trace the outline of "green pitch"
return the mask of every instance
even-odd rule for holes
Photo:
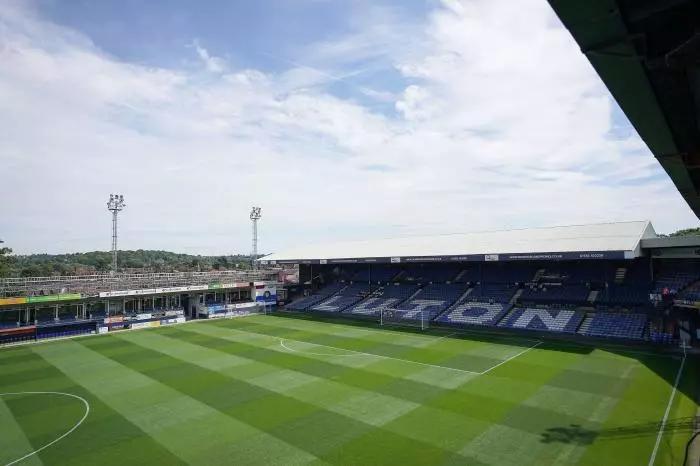
[[[679,357],[618,349],[598,349],[518,337],[455,334],[437,329],[423,333],[279,316],[255,316],[0,349],[0,465],[13,464],[223,464],[246,465],[340,464],[595,465],[649,465],[681,362]],[[654,465],[679,465],[697,408],[695,401],[700,375],[696,361],[688,357],[667,417]]]

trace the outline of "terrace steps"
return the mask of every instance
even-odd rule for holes
[[[589,328],[594,317],[595,317],[595,313],[587,313],[585,317],[578,328],[576,333],[580,334],[581,335],[585,335]]]
[[[470,287],[464,292],[451,304],[439,315],[447,314],[452,311],[455,307],[462,304],[467,301],[468,296],[472,293],[473,289],[473,288]]]
[[[597,290],[591,290],[587,298],[587,302],[592,303],[596,301],[599,291]]]
[[[627,268],[623,267],[617,268],[614,282],[618,285],[623,283],[627,272]]]
[[[532,279],[532,283],[533,281],[535,283],[539,281],[542,276],[546,273],[546,270],[544,269],[538,269]]]
[[[423,288],[418,288],[415,292],[411,294],[408,298],[403,301],[404,302],[408,302],[415,298],[415,297],[423,291]]]
[[[462,269],[459,274],[455,277],[453,281],[456,282],[460,282],[460,281],[467,272],[469,270],[465,269]]]
[[[525,289],[519,288],[515,293],[512,298],[508,301],[508,304],[512,305],[515,304],[523,293]]]
[[[461,295],[459,297],[456,301],[455,304],[457,304],[461,303],[467,299],[467,298],[472,292],[474,288],[470,287]]]
[[[499,327],[506,327],[511,317],[516,310],[516,308],[512,307],[500,320],[496,325]]]

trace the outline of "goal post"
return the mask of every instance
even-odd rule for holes
[[[379,314],[379,322],[380,326],[400,326],[416,328],[423,330],[427,330],[430,326],[430,320],[431,316],[430,311],[426,309],[412,310],[405,310],[386,308],[381,308]]]
[[[255,304],[254,311],[253,313],[257,314],[266,315],[271,314],[273,311],[272,305],[270,303],[262,301]]]

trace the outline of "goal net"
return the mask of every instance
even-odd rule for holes
[[[424,330],[428,329],[431,317],[430,311],[426,309],[406,310],[383,308],[379,314],[379,322],[381,326],[408,326]]]

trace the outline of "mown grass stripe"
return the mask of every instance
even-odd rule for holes
[[[333,396],[326,381],[320,379],[311,383],[291,388],[284,387],[284,382],[266,387],[312,403],[319,403],[331,410],[339,410],[347,416],[355,417],[366,422],[377,424],[378,420],[383,425],[401,413],[390,405],[384,408],[382,401],[378,404],[372,399],[374,394],[365,392],[353,396],[352,392],[340,391],[340,398],[337,393]],[[162,341],[166,337],[153,334],[125,335],[121,337],[141,345],[145,348],[152,348],[182,359],[188,359],[195,364],[207,365],[206,360],[210,357],[216,357],[217,350],[198,351],[192,347],[181,338],[171,334],[174,332],[165,332],[171,341],[166,343]],[[424,443],[425,439],[417,432],[395,430],[392,434],[410,438],[413,442]],[[234,378],[239,376],[235,367],[232,371],[227,371],[226,375]],[[462,418],[462,424],[475,426],[474,420]],[[248,383],[256,384],[258,382],[254,379]],[[345,446],[341,445],[337,447],[345,450]],[[423,420],[423,425],[429,425]]]
[[[328,422],[334,422],[336,430],[350,422],[349,432],[356,432],[358,437],[362,437],[365,431],[373,431],[372,435],[380,435],[375,425],[368,421],[377,419],[377,412],[382,409],[386,415],[393,416],[394,411],[401,413],[401,408],[387,398],[369,392],[357,393],[357,390],[334,393],[329,389],[331,382],[324,380],[298,387],[308,394],[317,383],[321,385],[310,399],[315,400],[315,405],[310,402],[294,401],[291,397],[287,397],[207,369],[196,364],[204,361],[210,356],[216,356],[216,351],[188,347],[188,352],[176,351],[183,358],[190,358],[192,363],[170,355],[177,345],[187,345],[154,333],[143,334],[121,335],[122,342],[108,345],[104,343],[95,346],[96,350],[129,366],[178,390],[186,391],[203,402],[234,417],[238,416],[237,404],[231,405],[229,401],[215,393],[217,386],[220,390],[234,392],[229,396],[235,396],[239,393],[252,392],[265,396],[265,403],[270,399],[284,400],[300,408],[305,404],[317,408],[309,416],[313,417],[320,415]],[[299,439],[303,442],[297,446],[304,449],[316,449],[315,439],[307,437],[302,440],[298,436],[290,437],[285,434],[292,429],[287,424],[295,424],[299,419],[277,423],[274,435],[281,435],[287,442],[291,439]],[[165,361],[167,368],[154,369],[148,364],[131,363],[137,353],[141,358]],[[200,391],[190,391],[187,386],[194,381],[199,384],[203,382],[211,386],[204,395],[200,395]],[[430,450],[439,450],[416,439],[412,439],[415,449]],[[329,419],[330,411],[323,408],[330,405],[344,413]],[[363,417],[362,421],[349,417],[353,412],[357,416],[363,408],[370,418]],[[346,434],[336,439],[346,442],[351,441]],[[441,456],[449,457],[450,453],[442,451]],[[329,404],[322,401],[324,396],[328,398]],[[298,409],[303,413],[304,409]]]
[[[416,408],[419,404],[388,396],[372,391],[349,386],[329,379],[312,376],[291,370],[271,367],[269,374],[252,378],[238,378],[236,368],[225,371],[217,371],[221,376],[231,378],[250,385],[244,388],[254,386],[279,393],[284,393],[301,402],[312,404],[320,408],[340,414],[371,425],[381,425],[383,419],[399,416],[403,413]],[[221,352],[153,332],[137,334],[120,335],[121,339],[144,348],[148,348],[179,360],[181,364],[191,364],[207,370],[211,359],[217,359],[223,356]],[[356,409],[351,406],[344,406],[345,401],[354,399],[364,399],[362,409]],[[214,377],[209,372],[207,377]]]
[[[509,407],[513,411],[527,414],[520,416],[507,416],[504,420],[504,425],[519,429],[524,429],[535,436],[539,435],[538,426],[532,426],[532,419],[545,419],[553,425],[560,421],[568,421],[574,423],[583,421],[586,417],[580,417],[553,412],[547,409],[536,407],[523,408],[520,410],[517,402]],[[404,418],[410,419],[412,412],[411,412],[386,425],[385,429],[413,438],[422,439],[430,436],[433,428],[433,424],[420,423],[424,426],[415,426],[413,431],[403,430]],[[480,424],[473,418],[469,418],[467,413],[461,413],[462,417],[462,424],[472,426]],[[461,441],[467,441],[466,436],[460,433],[455,433],[458,434],[451,437],[455,442],[445,444],[453,445]],[[180,340],[188,337],[179,332],[174,336],[171,331],[166,333],[171,337]],[[443,409],[428,409],[433,417]],[[209,341],[205,335],[201,335],[200,341]],[[480,430],[472,431],[472,435],[478,435]],[[484,422],[481,427],[487,428],[489,424]],[[517,386],[512,388],[516,393],[519,391]],[[533,385],[534,389],[542,385]],[[484,405],[489,405],[489,402],[484,401]],[[469,387],[473,382],[464,386]],[[434,388],[433,392],[438,392]],[[444,445],[440,443],[441,448]],[[446,437],[451,438],[448,434]]]
[[[578,432],[574,439],[585,438],[588,447],[579,464],[588,465],[600,464],[603,459],[623,449],[627,451],[627,455],[616,462],[622,466],[642,464],[648,463],[659,430],[666,406],[680,362],[669,364],[669,360],[658,358],[647,358],[644,364],[636,368],[630,381],[610,415],[598,430]],[[656,464],[677,464],[682,456],[682,447],[692,429],[692,419],[676,417],[668,422],[672,426],[664,437]],[[692,406],[692,395],[688,397],[687,392],[692,393],[692,385],[698,386],[696,382],[686,385],[679,396],[679,404],[690,398],[688,406]],[[670,448],[675,443],[676,449]],[[683,387],[683,379],[679,384]]]
[[[70,435],[51,447],[38,454],[45,464],[98,464],[107,465],[122,461],[127,464],[137,464],[145,462],[151,464],[181,464],[181,460],[169,452],[141,430],[104,404],[91,393],[68,377],[32,351],[30,347],[23,347],[16,353],[21,356],[18,361],[19,365],[32,367],[31,371],[16,371],[12,377],[0,377],[0,386],[4,392],[16,391],[58,391],[80,395],[90,403],[90,413],[83,424]],[[47,420],[51,420],[51,411],[54,399],[40,398],[12,404],[13,416],[27,426],[26,431],[40,430]],[[0,366],[5,364],[4,354],[0,352]],[[53,420],[61,421],[61,417]]]
[[[504,358],[483,356],[473,357],[461,360],[456,360],[457,364],[449,365],[450,360],[455,357],[454,342],[445,339],[438,341],[436,337],[422,336],[419,341],[423,343],[426,338],[431,339],[435,344],[429,347],[397,344],[392,337],[393,332],[384,332],[384,340],[375,339],[369,340],[325,333],[318,329],[292,330],[282,327],[249,321],[244,323],[242,319],[234,319],[225,321],[217,322],[216,326],[251,333],[264,334],[274,338],[281,338],[306,342],[324,346],[372,354],[380,357],[401,359],[424,364],[440,365],[457,369],[475,372],[479,372],[501,362]],[[471,347],[483,347],[483,344],[465,341],[459,347],[461,352],[468,352]],[[466,362],[476,367],[464,367],[458,363]]]
[[[199,345],[237,355],[261,363],[270,364],[282,368],[288,368],[315,377],[329,379],[355,387],[377,391],[383,394],[407,400],[411,402],[422,403],[440,393],[440,387],[408,379],[410,375],[425,370],[414,366],[398,366],[394,361],[384,360],[361,367],[347,366],[345,361],[323,359],[254,346],[240,342],[237,333],[228,332],[224,329],[210,330],[206,328],[193,326],[188,328],[169,329],[162,334]],[[398,368],[399,376],[388,375]]]
[[[118,341],[113,338],[107,337],[62,342],[49,346],[35,346],[33,350],[140,428],[156,441],[185,462],[202,464],[221,463],[244,463],[253,453],[269,464],[303,464],[313,461],[314,457],[244,423],[236,420],[191,397],[122,364],[90,348]],[[138,356],[137,360],[150,366],[152,371],[165,370],[164,362]],[[243,439],[247,448],[240,447]]]
[[[4,396],[0,396],[0,464],[5,465],[14,461],[34,451],[42,445],[34,445],[27,437],[24,431],[16,419],[14,414],[8,406]],[[42,465],[43,463],[38,456],[34,455],[22,461],[24,465]]]
[[[450,378],[437,382],[440,372],[418,371],[390,360],[369,362],[351,359],[355,368],[330,358],[290,357],[273,348],[278,342],[268,335],[238,333],[237,343],[185,330],[196,327],[226,330],[227,321],[199,323],[138,333],[164,335],[177,342],[181,339],[216,352],[191,363],[235,380],[221,381],[226,387],[255,380],[255,389],[245,389],[231,406],[235,411],[235,418],[279,438],[291,439],[290,445],[307,445],[309,437],[315,438],[314,463],[386,463],[397,457],[410,464],[410,457],[422,458],[410,445],[415,442],[435,460],[448,464],[604,464],[612,457],[617,465],[635,464],[651,447],[650,432],[658,433],[661,405],[666,403],[677,365],[670,357],[620,349],[601,349],[549,342],[521,357],[467,383]],[[35,390],[39,387],[78,392],[98,408],[88,421],[89,435],[81,435],[82,429],[60,443],[54,452],[41,457],[47,464],[104,464],[123,463],[176,464],[182,461],[146,433],[26,348],[10,348],[0,351],[1,385],[11,390]],[[411,401],[421,405],[385,423],[378,412],[375,421],[381,428],[353,421],[339,424],[337,414],[291,397],[279,397],[279,385],[303,391],[306,386],[314,387],[318,378]],[[664,432],[657,464],[678,463],[691,423],[683,421],[696,413],[695,393],[700,376],[689,359]],[[185,375],[174,361],[162,367],[162,354],[143,355],[123,348],[121,342],[110,349],[121,357],[139,361],[140,367],[170,381]],[[282,328],[274,332],[285,335],[284,321],[294,322],[293,335],[305,340],[309,327],[319,334],[328,323],[259,315],[252,319]],[[441,344],[438,353],[456,352],[458,358],[470,359],[468,352],[487,355],[494,348],[479,336],[463,348],[456,338],[443,338],[451,343],[449,349]],[[404,332],[371,329],[371,340],[383,335],[392,343],[408,341],[413,349],[425,345],[431,354],[433,336],[406,332],[407,338],[395,338]],[[26,415],[46,409],[26,403],[13,403],[14,416],[35,425],[40,418]],[[252,458],[258,459],[259,445],[245,437],[235,441]],[[222,390],[205,376],[202,397],[213,397]],[[372,404],[338,391],[344,397],[342,409]],[[383,451],[378,442],[393,442],[397,447],[390,458]],[[362,333],[362,326],[334,324],[333,335],[345,328]],[[113,334],[83,340],[118,341]],[[82,363],[82,352],[71,356],[76,364]],[[123,392],[128,397],[143,389],[138,387]],[[168,419],[166,406],[158,406],[163,418]],[[187,431],[173,433],[188,442]],[[453,455],[457,450],[470,457]],[[65,344],[50,342],[45,347]],[[259,397],[260,386],[266,389]]]
[[[482,390],[476,393],[475,398],[486,404],[490,403],[496,406],[509,406],[503,403],[501,399],[491,395],[492,390]],[[217,334],[222,334],[224,338],[236,340],[236,338],[220,330],[212,330],[206,327],[190,327],[201,335],[200,341],[196,343],[208,344],[211,337],[206,336],[207,331],[211,331]],[[410,396],[405,394],[405,392],[387,391],[385,385],[375,383],[371,389],[401,397]],[[439,397],[442,391],[435,388],[430,388],[426,397],[420,401],[426,403],[429,399]],[[474,392],[469,389],[476,383],[478,387],[482,384],[483,380],[476,380],[468,383],[459,385],[457,390],[469,390],[469,394]],[[550,418],[558,413],[542,408],[536,408],[542,411],[542,417],[546,418]],[[523,420],[520,424],[512,422],[508,425],[515,428],[523,428],[527,429],[527,420]],[[345,383],[353,383],[352,378],[357,377],[357,372],[348,372],[349,380],[343,378],[339,379]],[[571,420],[571,422],[582,422],[586,419],[573,416],[566,416],[564,412],[563,418]],[[188,329],[180,328],[177,333],[177,338],[187,338],[186,334]],[[517,383],[512,387],[512,391],[517,394],[523,392],[523,387],[519,387]],[[536,390],[541,386],[540,382],[535,384],[530,384],[529,390]],[[522,396],[516,396],[516,401],[511,405],[514,406],[522,401]],[[439,409],[451,409],[451,406],[439,406]],[[530,368],[529,372],[537,372],[536,367]],[[458,411],[461,415],[470,416],[464,411]],[[339,365],[344,361],[331,361]],[[545,372],[552,371],[546,368],[542,368]],[[487,377],[478,377],[480,379],[493,377],[490,375]],[[457,394],[456,399],[462,395]],[[303,370],[301,367],[297,370]]]
[[[487,368],[499,363],[503,359],[498,359],[474,356],[470,357],[458,358],[455,349],[449,350],[431,351],[421,348],[405,347],[388,343],[382,345],[373,343],[372,346],[347,344],[346,338],[331,336],[327,338],[319,336],[319,333],[287,332],[282,330],[269,333],[258,326],[247,326],[240,329],[237,323],[227,326],[215,326],[218,332],[204,326],[188,328],[188,330],[195,331],[206,334],[213,333],[219,336],[227,336],[226,330],[233,332],[238,332],[245,335],[252,333],[259,335],[267,335],[271,342],[276,342],[279,346],[278,350],[295,351],[284,347],[296,344],[301,346],[308,345],[308,351],[304,353],[303,349],[298,352],[307,357],[328,360],[329,355],[317,354],[332,351],[343,351],[354,352],[376,360],[383,359],[393,359],[403,364],[410,365],[421,365],[425,367],[441,366],[447,371],[478,372],[483,368]],[[348,358],[344,361],[339,358],[333,362],[347,365],[352,364],[353,359]],[[459,351],[467,351],[467,348],[460,348]],[[392,334],[387,334],[384,338],[389,338]],[[448,364],[455,360],[458,364]]]

